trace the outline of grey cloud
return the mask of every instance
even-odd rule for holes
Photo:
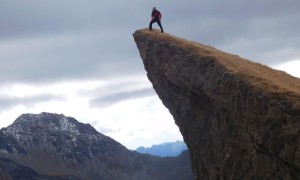
[[[80,96],[91,97],[94,99],[100,98],[101,97],[110,96],[113,94],[117,94],[121,93],[134,91],[144,89],[150,89],[152,86],[148,79],[143,75],[138,76],[134,75],[136,76],[125,76],[114,78],[109,78],[105,80],[103,84],[98,87],[94,89],[88,90],[81,90],[78,92]]]
[[[51,81],[75,79],[101,79],[122,74],[134,74],[144,72],[137,56],[138,52],[136,48],[131,35],[133,31],[142,26],[136,24],[139,10],[133,11],[130,9],[126,8],[117,1],[111,1],[105,2],[92,0],[88,2],[76,2],[67,0],[63,0],[59,3],[50,1],[34,1],[18,2],[13,0],[1,3],[0,10],[0,22],[2,25],[0,31],[0,62],[6,66],[0,66],[2,74],[0,82],[22,82]]]
[[[51,37],[26,43],[27,42],[18,42],[14,43],[8,48],[0,44],[2,57],[0,59],[0,63],[3,64],[0,69],[3,74],[0,78],[0,81],[4,82],[19,81],[23,82],[40,81],[54,81],[60,79],[78,79],[97,78],[99,79],[111,76],[117,76],[121,74],[127,74],[142,73],[143,69],[140,61],[136,61],[135,57],[128,55],[122,55],[122,46],[127,47],[124,43],[110,42],[108,38],[94,37],[88,34],[86,38],[78,38],[73,36],[61,37],[51,39]],[[119,37],[117,34],[115,38]]]
[[[91,107],[107,107],[119,102],[131,99],[136,99],[145,97],[154,96],[155,95],[155,91],[151,88],[149,88],[147,89],[137,90],[135,91],[118,93],[106,96],[91,100],[90,103]]]
[[[222,50],[269,65],[300,57],[300,44],[299,28],[300,14],[298,1],[292,0],[283,1],[279,0],[266,0],[261,2],[246,0],[230,0],[226,1],[212,0],[195,1],[167,0],[154,3],[137,0],[126,1],[126,6],[118,1],[102,1],[92,0],[88,2],[82,1],[63,0],[58,3],[50,0],[41,1],[29,0],[22,2],[15,0],[1,2],[0,11],[0,22],[1,26],[0,33],[0,83],[7,82],[48,82],[65,80],[90,79],[103,79],[128,75],[144,74],[144,69],[131,34],[137,29],[148,27],[152,6],[156,6],[163,14],[163,24],[165,31],[180,37],[210,45]],[[282,52],[286,48],[286,53]]]
[[[0,13],[0,22],[4,25],[1,29],[2,38],[7,37],[13,38],[15,37],[34,36],[38,34],[47,34],[58,33],[66,31],[76,32],[85,29],[91,29],[100,25],[104,25],[113,13],[108,7],[115,7],[115,10],[120,10],[117,5],[112,6],[113,2],[107,2],[92,0],[88,2],[78,1],[63,0],[58,3],[58,2],[48,0],[42,1],[29,0],[22,2],[15,0],[9,1],[1,2]]]
[[[103,134],[111,133],[115,133],[120,131],[122,129],[116,129],[118,130],[113,129],[100,126],[98,126],[93,124],[93,127],[96,127],[97,131]]]
[[[20,97],[2,96],[0,99],[0,112],[11,108],[18,105],[22,105],[27,107],[34,106],[34,105],[42,102],[46,102],[52,100],[62,100],[65,98],[61,96],[56,96],[48,94],[41,94],[39,95],[32,96]]]
[[[181,26],[178,25],[178,21],[174,21],[170,24],[172,31],[182,37],[213,46],[219,49],[253,60],[269,65],[279,63],[285,60],[295,59],[300,57],[299,47],[300,47],[299,25],[300,18],[299,3],[293,0],[283,1],[278,0],[254,1],[229,0],[224,2],[213,0],[211,1],[191,2],[181,8],[186,9],[190,8],[188,12],[195,12],[193,13],[183,13],[179,21],[182,21]],[[277,52],[283,49],[290,49],[292,54],[282,54],[279,56]]]
[[[83,1],[61,0],[59,3],[51,0],[38,1],[34,0],[29,0],[22,2],[15,0],[1,2],[0,11],[0,22],[3,26],[0,30],[0,39],[15,38],[19,38],[44,34],[49,34],[65,32],[78,32],[88,30],[103,29],[110,30],[110,32],[121,29],[127,29],[129,28],[123,25],[131,25],[135,24],[136,20],[147,5],[147,3],[136,0],[127,1],[127,6],[116,0],[106,1],[91,0],[88,2]]]

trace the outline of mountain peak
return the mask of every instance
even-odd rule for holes
[[[39,114],[23,114],[16,119],[13,124],[8,127],[8,129],[21,128],[30,128],[28,127],[35,128],[44,128],[48,130],[55,131],[66,132],[74,134],[98,134],[98,132],[89,124],[84,124],[79,122],[75,119],[71,117],[67,117],[62,114],[58,114],[52,113],[43,112]]]
[[[185,40],[168,34],[153,30],[144,29],[136,31],[133,35],[143,61],[147,75],[160,99],[169,110],[180,130],[191,154],[192,165],[196,179],[300,179],[300,174],[300,93],[300,80],[282,71],[274,70],[268,67],[213,48],[205,45]]]
[[[172,142],[166,142],[161,144],[155,145],[150,146],[152,147],[140,147],[136,149],[137,152],[150,154],[162,157],[175,157],[179,155],[185,150],[187,150],[187,148],[186,144],[182,141],[176,140],[178,141]]]
[[[0,130],[0,177],[4,177],[7,179],[105,179],[171,179],[194,179],[191,170],[187,151],[177,158],[162,158],[154,156],[142,155],[136,152],[130,151],[113,139],[98,132],[88,124],[84,124],[79,122],[73,118],[65,116],[61,114],[41,113],[39,114],[24,114],[18,117],[13,124]],[[162,164],[169,168],[161,168]]]

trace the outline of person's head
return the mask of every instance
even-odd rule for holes
[[[157,10],[156,7],[153,7],[153,11],[156,11]]]

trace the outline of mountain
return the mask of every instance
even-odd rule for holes
[[[11,178],[14,179],[99,179],[103,180],[120,179],[124,180],[145,179],[194,179],[191,169],[189,159],[189,153],[186,152],[175,158],[162,158],[155,156],[141,154],[127,149],[122,145],[111,138],[96,131],[91,125],[81,123],[71,117],[67,117],[61,114],[43,113],[38,114],[24,114],[20,116],[9,126],[0,130],[0,178],[7,179]]]
[[[146,153],[162,157],[175,157],[179,155],[185,150],[187,150],[187,148],[186,144],[182,141],[178,141],[174,142],[167,142],[162,144],[156,145],[151,146],[150,148],[144,147],[140,147],[135,150],[136,151],[144,154]]]
[[[186,40],[155,30],[142,29],[136,31],[133,35],[143,61],[147,75],[160,99],[172,115],[181,132],[191,154],[192,168],[196,179],[287,179],[300,179],[300,80],[282,71],[274,70],[264,65],[247,60],[221,51],[209,46]]]

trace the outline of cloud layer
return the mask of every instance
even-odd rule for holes
[[[80,1],[62,0],[58,2],[47,0],[28,0],[24,1],[12,0],[3,0],[0,6],[0,111],[1,127],[6,126],[22,113],[46,111],[66,114],[82,121],[91,123],[101,130],[132,147],[146,139],[150,142],[158,142],[159,137],[167,137],[169,142],[173,137],[178,138],[179,133],[171,117],[158,99],[147,78],[135,44],[131,35],[135,30],[148,27],[152,7],[156,6],[163,14],[162,24],[166,33],[209,45],[227,52],[274,67],[281,67],[287,71],[300,61],[300,38],[299,33],[300,19],[299,2],[295,0],[266,0],[262,1],[238,0],[204,0],[200,1],[190,0],[167,0],[156,2],[149,1],[131,0],[121,2],[116,0],[106,1]],[[136,127],[129,127],[127,122],[136,123]],[[162,124],[159,130],[155,130],[157,122]],[[159,28],[155,23],[154,28]],[[169,122],[165,124],[160,122]]]
[[[126,1],[127,7],[115,0],[106,2],[93,0],[88,2],[75,2],[68,0],[63,0],[59,3],[47,0],[41,1],[30,0],[22,2],[13,0],[1,2],[0,10],[0,51],[1,75],[0,82],[14,81],[18,82],[55,81],[59,79],[72,79],[103,78],[110,76],[118,76],[129,73],[134,74],[143,72],[136,48],[131,35],[137,29],[147,27],[152,6],[156,6],[164,14],[162,23],[166,31],[179,36],[206,44],[270,65],[298,58],[300,54],[299,48],[300,44],[299,28],[300,15],[298,2],[293,0],[282,1],[278,0],[267,0],[262,2],[235,0],[221,1],[217,0],[191,1],[168,0],[161,2],[153,3],[134,0]]]

